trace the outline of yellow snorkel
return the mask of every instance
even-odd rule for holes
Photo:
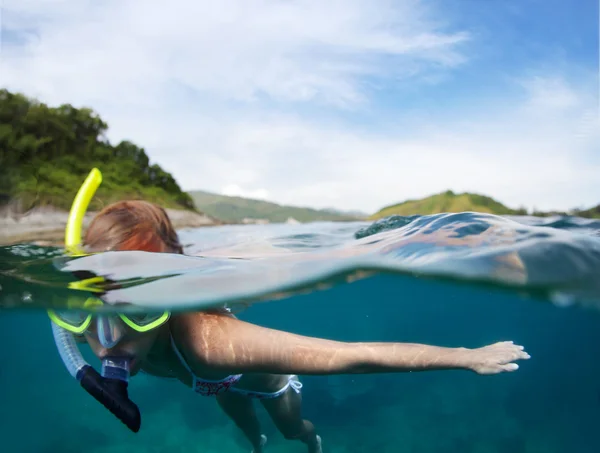
[[[83,224],[84,218],[90,203],[102,181],[102,175],[99,169],[93,168],[79,189],[73,201],[69,214],[65,230],[65,249],[68,254],[73,256],[77,256],[85,254],[81,247],[81,243]],[[75,289],[80,289],[95,292],[100,292],[101,290],[89,286],[90,283],[96,283],[103,282],[105,278],[99,277],[76,282],[71,282],[68,288]],[[84,307],[99,305],[92,297],[85,302]]]
[[[130,371],[130,357],[103,357],[101,375],[83,359],[72,333],[61,326],[59,320],[54,318],[51,324],[56,346],[65,366],[69,372],[80,384],[84,389],[118,418],[130,429],[134,432],[138,432],[141,425],[141,414],[136,404],[129,399],[127,390]],[[65,250],[70,255],[84,255],[81,245],[81,235],[84,217],[90,202],[102,180],[102,176],[98,168],[93,168],[79,190],[72,204],[65,231]],[[75,282],[71,287],[78,289],[90,289],[85,287],[79,288]],[[88,280],[102,279],[100,276]]]
[[[97,168],[93,168],[80,188],[72,204],[65,231],[65,248],[67,252],[73,255],[79,255],[83,253],[80,247],[81,241],[81,235],[84,217],[90,202],[102,181],[102,177],[101,173]]]

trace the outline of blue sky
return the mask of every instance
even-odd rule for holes
[[[2,85],[52,104],[67,102],[96,109],[110,126],[109,137],[113,143],[126,138],[144,147],[152,160],[172,172],[184,190],[198,189],[257,197],[288,204],[373,211],[388,204],[449,189],[487,194],[511,206],[544,209],[590,206],[600,202],[600,126],[598,92],[598,1],[518,0],[401,0],[261,1],[225,0],[220,2],[177,0],[167,2],[132,0],[5,0],[2,15]]]

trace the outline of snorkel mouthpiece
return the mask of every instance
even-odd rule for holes
[[[80,381],[81,386],[91,395],[126,425],[132,432],[138,432],[141,425],[141,415],[138,406],[130,400],[128,395],[129,359],[123,358],[105,358],[102,363],[102,376],[92,367],[88,365],[82,371]]]
[[[56,324],[52,323],[53,334],[58,351],[68,371],[80,384],[86,391],[104,406],[128,427],[132,432],[138,432],[141,425],[141,415],[138,407],[128,396],[128,387],[131,359],[127,357],[107,357],[102,360],[102,370],[100,374],[84,360],[72,334]],[[80,249],[81,232],[83,219],[89,203],[101,181],[102,177],[98,169],[94,168],[89,175],[77,193],[70,212],[65,234],[65,248],[71,254],[76,255],[82,253]],[[100,323],[107,321],[105,335],[100,336],[105,338],[108,345],[116,339],[112,335],[112,330],[110,324],[104,316],[100,316]]]
[[[102,376],[106,378],[117,379],[125,382],[129,382],[130,370],[130,364],[131,360],[126,357],[108,357],[103,359],[102,364]]]

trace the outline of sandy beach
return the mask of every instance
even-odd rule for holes
[[[64,231],[68,216],[68,212],[51,207],[37,207],[23,214],[18,213],[8,208],[0,209],[0,245],[8,245],[20,243],[36,243],[40,245],[55,245],[60,246],[64,245]],[[166,209],[176,229],[220,225],[219,221],[206,215],[184,210]],[[88,212],[84,219],[84,229],[96,213]]]

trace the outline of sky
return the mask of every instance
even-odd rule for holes
[[[543,210],[588,207],[600,203],[599,0],[523,0],[221,0],[217,2],[205,0],[1,0],[0,85],[54,106],[64,103],[95,109],[109,126],[107,136],[113,145],[127,139],[144,148],[151,161],[171,172],[183,189],[246,196],[292,205],[374,212],[383,206],[448,190],[474,192],[491,196],[509,206]]]

